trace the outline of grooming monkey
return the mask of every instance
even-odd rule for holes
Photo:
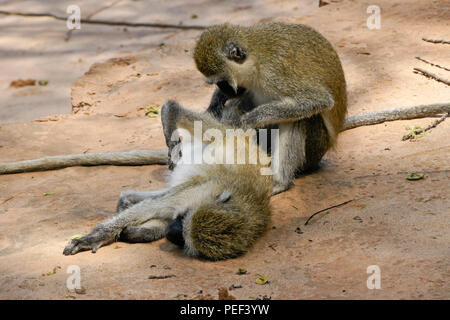
[[[346,84],[344,75],[338,55],[327,40],[316,31],[306,25],[279,23],[266,23],[248,27],[226,24],[211,27],[203,33],[197,43],[194,52],[194,58],[197,68],[206,78],[207,82],[218,86],[207,112],[223,122],[230,121],[234,124],[246,128],[271,128],[275,127],[279,129],[279,144],[270,146],[273,156],[277,157],[278,168],[274,173],[274,182],[273,195],[286,190],[292,183],[297,173],[316,169],[324,153],[335,144],[347,111]],[[233,109],[228,104],[235,99],[232,106],[238,106],[238,112],[233,115]],[[169,145],[169,156],[174,145]]]
[[[243,152],[248,156],[244,164],[191,164],[186,161],[188,152],[193,151],[192,144],[181,142],[181,150],[184,156],[171,174],[167,189],[155,191],[127,191],[122,193],[117,208],[118,213],[95,227],[91,233],[83,237],[71,240],[62,253],[66,255],[74,254],[88,249],[93,251],[118,239],[130,242],[149,242],[166,236],[168,240],[183,248],[186,254],[216,260],[235,257],[246,252],[266,228],[270,218],[269,200],[272,190],[272,176],[261,174],[261,169],[269,166],[263,164],[258,160],[253,164],[248,161],[251,148],[259,150],[254,139],[243,137],[245,142],[243,149],[233,143],[234,151]],[[203,132],[209,129],[215,129],[223,133],[232,127],[222,124],[208,114],[198,114],[183,108],[175,102],[169,101],[162,107],[162,119],[170,115],[177,126],[187,130],[192,136],[194,132],[193,121],[201,119]],[[214,153],[223,151],[214,143]],[[172,115],[183,115],[174,120]],[[242,129],[236,135],[244,134]]]

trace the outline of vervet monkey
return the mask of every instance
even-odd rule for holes
[[[347,110],[346,82],[338,55],[329,42],[320,33],[305,25],[280,23],[262,23],[249,27],[226,24],[211,27],[202,34],[195,47],[194,58],[197,68],[206,78],[207,82],[218,86],[207,112],[222,122],[229,121],[242,127],[261,128],[274,127],[279,128],[279,144],[270,147],[280,164],[274,175],[273,195],[286,190],[292,183],[297,173],[316,169],[324,153],[336,143],[337,135],[341,130]],[[232,114],[237,108],[230,108],[229,102],[235,100],[246,103],[231,103],[232,107],[238,105],[238,112]],[[176,143],[169,145],[169,155]]]
[[[266,228],[270,218],[270,210],[269,201],[272,190],[272,175],[261,175],[261,169],[268,168],[269,162],[264,163],[260,162],[261,157],[257,157],[255,163],[249,163],[251,149],[260,154],[260,150],[256,144],[254,137],[247,139],[243,130],[239,130],[236,138],[242,137],[244,144],[231,146],[238,158],[238,152],[244,152],[246,161],[242,164],[225,164],[189,163],[187,153],[193,150],[195,144],[181,142],[181,150],[184,154],[182,159],[171,174],[167,189],[147,192],[129,191],[122,193],[117,207],[118,213],[95,227],[91,233],[80,238],[72,239],[62,252],[66,255],[75,254],[88,249],[95,253],[100,247],[119,239],[131,242],[146,242],[160,239],[165,235],[167,239],[181,247],[186,254],[216,260],[235,257],[246,252]],[[193,121],[202,120],[202,137],[206,134],[208,129],[214,129],[224,133],[233,127],[224,125],[207,114],[198,114],[183,108],[175,102],[169,101],[162,108],[162,115],[170,114],[178,127],[182,128],[194,135]],[[226,143],[220,144],[214,141],[213,154],[224,154],[228,151]],[[208,146],[213,145],[211,141],[200,143],[201,153]],[[176,120],[173,115],[180,115]]]

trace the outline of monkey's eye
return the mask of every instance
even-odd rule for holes
[[[247,54],[246,50],[239,45],[233,42],[228,42],[225,46],[224,50],[226,55],[228,59],[232,60],[238,63],[242,63],[244,62],[247,55]]]

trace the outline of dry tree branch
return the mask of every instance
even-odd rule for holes
[[[430,62],[426,60],[419,57],[415,57],[416,59],[428,64],[430,64],[432,66],[443,69],[443,70],[450,71],[450,69],[441,66]]]
[[[163,165],[168,163],[168,152],[165,148],[164,150],[136,150],[119,152],[75,154],[59,156],[53,156],[30,160],[14,162],[0,162],[0,174],[5,174],[25,172],[49,170],[75,166],[117,165],[122,165],[129,166],[159,164]],[[450,103],[442,104],[424,105],[406,108],[402,108],[380,111],[349,116],[345,120],[342,131],[362,126],[373,125],[389,121],[414,119],[427,117],[443,113],[450,113]]]
[[[406,120],[422,118],[442,113],[450,113],[450,103],[441,104],[423,105],[405,108],[399,108],[388,110],[384,110],[372,112],[349,116],[345,119],[342,131],[351,129],[362,126],[373,125],[389,121]]]
[[[190,29],[203,30],[209,27],[208,26],[198,25],[179,25],[175,24],[153,23],[137,23],[116,21],[104,20],[84,19],[80,19],[80,23],[91,24],[106,25],[115,26],[138,27],[164,28],[185,29]],[[9,15],[28,17],[47,17],[63,21],[67,21],[67,17],[57,15],[48,13],[25,13],[9,11],[0,10],[0,14]]]
[[[417,135],[419,135],[435,127],[445,120],[448,115],[448,113],[444,113],[440,118],[436,120],[425,128],[421,128],[413,130],[413,132],[408,133],[403,136],[402,141],[403,141],[414,138]]]
[[[419,68],[414,68],[414,70],[413,72],[417,74],[420,74],[428,78],[432,79],[450,86],[450,81],[445,79],[441,78],[438,76],[423,69]]]
[[[450,44],[450,41],[448,40],[438,40],[430,39],[423,37],[422,40],[427,42],[439,44]]]

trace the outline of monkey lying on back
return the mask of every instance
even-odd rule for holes
[[[244,138],[245,144],[240,146],[233,143],[234,153],[238,158],[238,152],[244,152],[247,156],[245,164],[189,164],[186,160],[191,144],[182,142],[183,161],[179,162],[170,177],[169,187],[163,190],[143,192],[129,191],[122,193],[117,207],[118,213],[95,227],[91,233],[83,237],[71,240],[62,253],[69,255],[88,250],[95,252],[99,248],[118,239],[129,242],[149,242],[166,236],[168,240],[183,248],[186,254],[216,260],[235,257],[247,251],[266,228],[270,217],[269,201],[272,190],[272,176],[261,174],[261,169],[268,166],[262,165],[259,157],[254,165],[248,161],[251,150],[258,152],[258,148],[253,140]],[[193,120],[202,120],[202,133],[209,129],[218,130],[222,133],[231,128],[222,124],[207,114],[198,114],[183,108],[176,103],[169,101],[162,107],[162,113],[166,115],[170,113],[174,124],[185,129],[193,136],[194,132]],[[217,147],[216,143],[213,154],[224,151],[225,147]],[[202,150],[206,145],[200,145]]]

